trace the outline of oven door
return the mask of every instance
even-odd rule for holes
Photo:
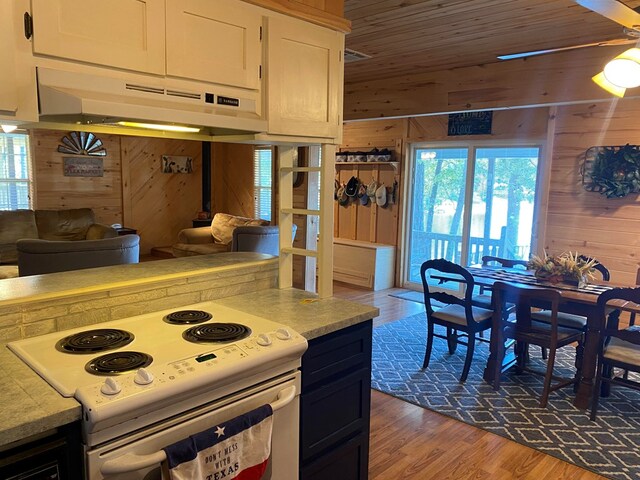
[[[263,477],[263,480],[298,479],[299,400],[300,384],[300,372],[292,373],[238,393],[229,396],[140,431],[132,432],[122,432],[119,438],[86,451],[86,479],[91,480],[105,479],[114,480],[156,480],[162,478],[159,460],[164,457],[163,447],[170,445],[191,435],[215,426],[267,403],[274,405],[271,457],[267,471]]]

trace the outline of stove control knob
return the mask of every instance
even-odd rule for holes
[[[268,334],[260,333],[262,334],[259,334],[257,339],[256,342],[261,346],[268,346],[272,344],[271,338],[270,338]]]
[[[155,378],[153,374],[144,368],[140,368],[134,377],[134,382],[139,385],[147,385],[153,382]]]
[[[276,337],[281,340],[289,340],[292,338],[290,333],[288,329],[284,328],[278,328],[276,332]]]
[[[105,381],[100,390],[102,394],[109,395],[114,395],[120,392],[122,389],[119,383],[112,377],[108,377]]]

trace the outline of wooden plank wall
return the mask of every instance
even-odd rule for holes
[[[191,222],[201,208],[201,175],[202,169],[201,142],[141,137],[130,137],[122,136],[121,141],[121,153],[125,176],[123,202],[124,224],[137,229],[141,239],[141,254],[146,254],[154,247],[169,246],[177,242],[177,235],[180,230],[192,226]],[[161,155],[188,156],[193,158],[193,173],[162,173]]]
[[[63,131],[32,130],[31,139],[35,183],[34,194],[34,207],[40,209],[93,208],[98,222],[106,224],[119,223],[137,230],[141,238],[141,254],[149,253],[151,247],[166,246],[176,243],[179,230],[189,227],[201,207],[201,142],[97,134],[108,152],[104,160],[104,177],[67,177],[63,175],[62,158],[67,155],[56,152],[62,137],[68,133]],[[190,174],[163,174],[161,170],[161,155],[193,156],[194,173]]]
[[[377,164],[352,165],[348,163],[336,163],[336,177],[340,184],[346,184],[353,175],[366,185],[375,180],[379,185],[383,183],[390,190],[395,180],[398,180],[398,192],[396,204],[381,207],[371,202],[364,206],[356,199],[345,206],[340,206],[336,200],[334,204],[334,237],[393,245],[397,245],[399,212],[402,202],[400,194],[402,190],[400,170],[403,160],[404,139],[406,138],[407,119],[394,120],[356,122],[345,124],[340,151],[369,151],[375,148],[382,149],[387,148],[393,152],[395,161],[400,162],[398,168],[394,169],[391,165]]]
[[[636,193],[620,199],[609,199],[597,193],[588,192],[582,187],[579,169],[584,153],[589,147],[597,145],[609,145],[640,144],[640,128],[637,120],[640,113],[640,100],[624,99],[603,103],[558,107],[551,175],[546,238],[544,244],[548,252],[555,253],[569,250],[595,256],[611,271],[611,281],[634,284],[640,261],[640,198]]]
[[[98,135],[108,153],[103,159],[104,177],[68,177],[63,175],[63,157],[70,155],[57,152],[57,147],[62,143],[61,139],[70,132],[46,130],[31,130],[30,136],[35,184],[34,193],[34,209],[55,209],[92,208],[99,223],[110,224],[123,222],[122,209],[122,191],[120,137],[115,135]]]
[[[254,198],[253,145],[246,145],[222,143],[213,143],[212,148],[212,215],[219,212],[253,218],[255,215]]]

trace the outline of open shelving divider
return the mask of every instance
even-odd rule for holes
[[[279,203],[280,250],[279,261],[279,288],[289,288],[293,284],[293,254],[316,259],[318,266],[318,277],[317,292],[320,298],[332,297],[333,291],[333,199],[335,159],[336,145],[324,144],[320,146],[309,146],[309,166],[305,167],[294,166],[294,156],[298,146],[283,146],[278,149]],[[293,178],[295,172],[319,173],[320,201],[317,203],[314,189],[318,182],[308,181],[308,196],[313,208],[293,208]],[[294,248],[292,239],[293,215],[317,216],[319,220],[319,236],[314,250],[315,237],[307,236],[307,248]],[[315,275],[315,268],[306,268],[307,275]],[[307,226],[314,222],[307,220]],[[307,282],[307,286],[316,284]]]

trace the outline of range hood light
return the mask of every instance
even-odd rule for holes
[[[137,128],[149,129],[156,130],[177,132],[192,133],[196,133],[200,132],[200,128],[191,127],[176,125],[156,124],[148,123],[144,123],[124,121],[118,121],[117,125],[126,127]]]
[[[0,125],[0,127],[4,133],[10,133],[14,131],[18,128],[16,125],[8,125],[2,124],[4,125]]]

